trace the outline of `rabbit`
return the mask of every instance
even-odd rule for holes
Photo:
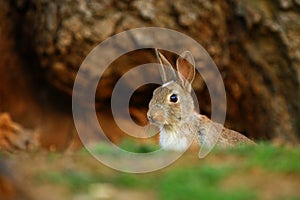
[[[155,49],[160,65],[160,73],[163,81],[163,85],[154,90],[152,99],[149,104],[149,108],[147,114],[148,121],[160,129],[159,142],[161,148],[165,150],[184,151],[189,148],[190,145],[198,141],[200,148],[204,148],[208,151],[212,149],[216,143],[217,146],[225,147],[234,146],[240,144],[255,144],[254,142],[245,136],[235,131],[226,128],[222,125],[212,121],[207,117],[196,112],[194,108],[194,102],[191,93],[192,89],[191,85],[195,76],[195,62],[192,54],[188,51],[183,52],[178,58],[176,62],[177,72],[176,72],[166,58],[156,49]]]

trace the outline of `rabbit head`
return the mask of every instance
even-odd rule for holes
[[[194,111],[194,102],[191,93],[192,88],[191,84],[195,76],[195,63],[193,57],[190,52],[187,51],[182,53],[179,57],[176,62],[177,71],[174,70],[172,66],[164,56],[156,49],[156,54],[160,64],[160,73],[163,81],[163,85],[159,87],[153,92],[153,96],[149,104],[149,109],[147,115],[149,122],[162,128],[175,127],[180,125],[182,121],[186,121],[192,115]]]

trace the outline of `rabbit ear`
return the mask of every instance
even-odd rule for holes
[[[161,67],[159,69],[161,77],[162,77],[163,83],[166,83],[173,80],[174,82],[176,79],[176,73],[172,66],[166,58],[156,49],[155,48],[157,59],[158,57],[159,62]]]
[[[192,55],[189,51],[186,51],[182,53],[177,60],[176,64],[179,77],[181,79],[182,85],[190,91],[191,90],[191,86],[190,86],[194,79],[195,75],[195,63],[194,59]]]

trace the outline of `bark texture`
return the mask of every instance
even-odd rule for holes
[[[113,0],[63,0],[59,1],[43,0],[20,0],[11,2],[11,6],[19,17],[16,22],[18,43],[25,55],[34,55],[35,60],[49,83],[59,90],[71,96],[76,73],[85,56],[98,44],[110,36],[125,30],[145,26],[153,26],[169,28],[185,33],[200,43],[210,54],[219,68],[224,81],[227,93],[227,126],[254,138],[270,139],[279,138],[284,141],[295,142],[300,136],[300,94],[299,90],[300,64],[300,0],[278,0],[274,1],[218,0],[213,1],[201,0],[168,0],[164,1],[152,0],[117,1]],[[115,62],[104,78],[102,90],[95,95],[99,105],[99,109],[111,105],[105,100],[109,99],[114,83],[125,71],[134,66],[155,59],[153,53],[149,51],[142,54],[135,52],[136,60],[121,59]],[[200,107],[204,114],[210,114],[210,106],[209,95],[203,81],[198,77],[195,84],[200,102]],[[145,88],[137,94],[136,105],[147,105],[145,98],[151,98],[151,89]],[[136,114],[139,121],[145,121],[143,115]]]

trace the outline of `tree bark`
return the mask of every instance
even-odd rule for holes
[[[19,0],[11,3],[15,10],[19,12],[18,25],[22,34],[18,34],[18,43],[26,55],[36,55],[38,64],[44,72],[46,80],[58,89],[71,96],[72,89],[77,70],[86,55],[99,43],[109,37],[124,30],[147,26],[164,27],[176,30],[186,34],[200,43],[210,54],[221,72],[227,92],[227,127],[240,131],[251,138],[270,139],[279,138],[284,141],[297,142],[300,136],[300,95],[299,91],[300,63],[300,2],[296,0],[256,1],[236,0],[217,0],[213,1],[199,0],[168,0],[164,1],[154,0],[115,1],[111,0],[76,0],[72,1],[66,0],[57,1],[47,0]],[[113,80],[117,80],[125,70],[117,62],[114,68],[106,75],[110,77],[96,96],[101,106],[106,107],[110,105],[100,99],[108,99],[113,86]],[[203,113],[210,115],[210,106],[209,95],[202,81],[198,78],[195,85],[198,95],[201,99],[200,106]],[[154,58],[152,52],[149,57],[140,57],[126,65],[130,68],[136,64],[144,63]],[[144,90],[151,98],[151,90]],[[145,101],[142,97],[146,93],[141,93],[140,102]]]

